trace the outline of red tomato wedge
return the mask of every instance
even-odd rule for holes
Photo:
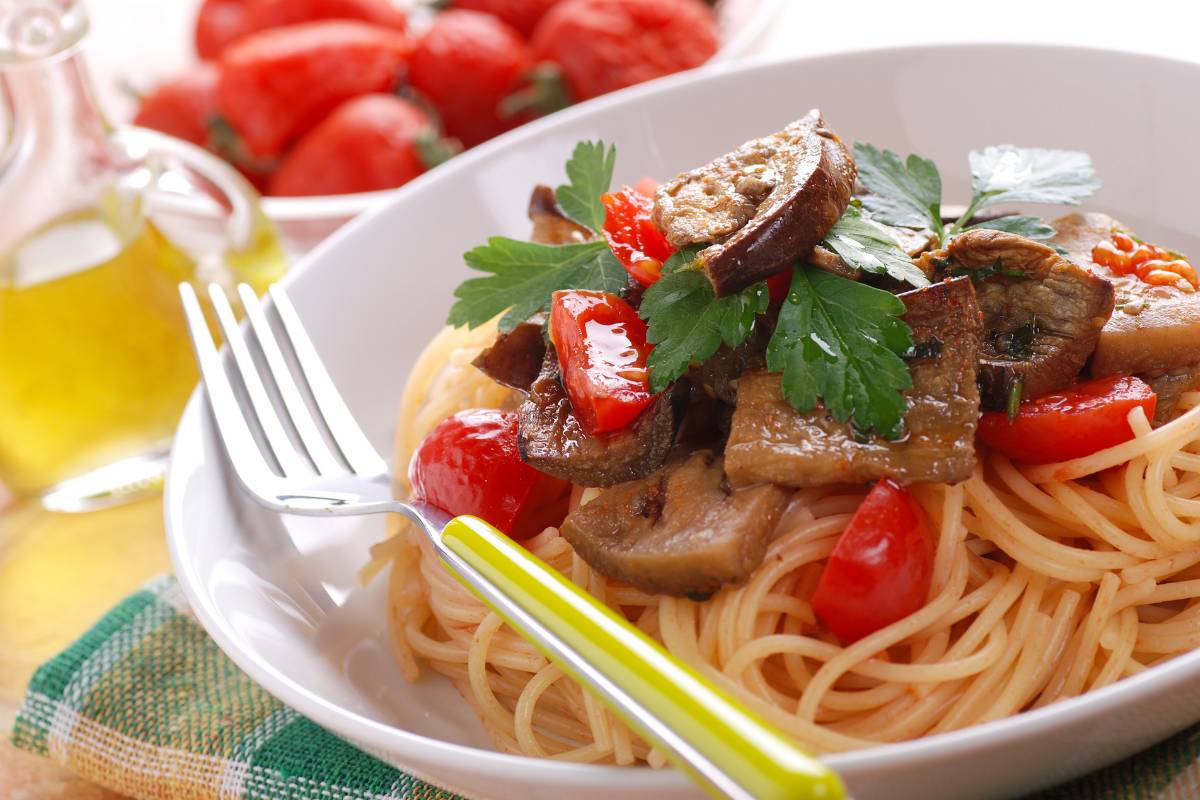
[[[1134,434],[1127,421],[1128,414],[1135,407],[1141,406],[1150,420],[1155,414],[1157,397],[1148,385],[1138,378],[1117,376],[1080,383],[1070,389],[1022,402],[1017,416],[1010,422],[1004,412],[988,412],[981,415],[977,435],[980,441],[1016,460],[1033,464],[1053,463],[1083,457],[1133,438]]]
[[[840,538],[823,571],[812,599],[813,610],[822,623],[843,643],[852,643],[913,613],[924,606],[930,587],[934,554],[934,540],[924,513],[906,489],[887,479],[877,482],[861,504]]]
[[[616,295],[603,292],[569,290],[554,293],[551,308],[550,326],[563,378],[563,383],[574,412],[587,433],[594,434],[622,429],[635,419],[655,398],[649,388],[647,360],[651,347],[646,340],[646,326],[633,307]]]
[[[674,253],[674,249],[652,220],[653,199],[635,188],[625,187],[619,191],[606,193],[600,197],[607,211],[603,232],[612,250],[629,274],[642,286],[649,286],[659,279],[663,263]]]
[[[541,473],[522,461],[518,449],[518,421],[516,413],[487,409],[474,409],[458,413],[442,422],[427,435],[414,455],[408,473],[414,496],[455,515],[469,514],[479,516],[514,538],[527,538],[561,522],[566,515],[571,487],[569,483]]]

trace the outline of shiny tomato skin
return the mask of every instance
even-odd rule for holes
[[[409,81],[414,88],[438,110],[446,135],[457,138],[467,147],[476,145],[516,126],[522,120],[505,116],[501,108],[502,102],[517,89],[533,65],[527,45],[518,32],[496,17],[472,11],[451,10],[439,14],[432,25],[418,41],[412,54],[409,70]]]
[[[257,32],[228,47],[222,55],[218,90],[222,114],[237,132],[250,155],[260,158],[278,156],[287,146],[315,126],[343,101],[365,94],[390,91],[400,78],[410,47],[404,34],[365,23],[348,21],[321,21]]]
[[[771,303],[775,304],[782,303],[786,298],[790,288],[794,272],[793,268],[788,268],[766,279]]]
[[[986,412],[981,416],[977,433],[978,440],[1016,460],[1032,464],[1052,463],[1083,457],[1133,438],[1134,434],[1127,421],[1128,414],[1135,406],[1141,406],[1150,420],[1154,417],[1158,397],[1146,383],[1135,377],[1116,376],[1079,383],[1072,388],[1023,402],[1016,418],[1010,422],[1004,412]]]
[[[563,384],[575,415],[588,433],[595,434],[619,430],[631,423],[655,398],[649,388],[647,361],[651,347],[646,340],[646,326],[633,307],[618,296],[604,292],[570,290],[554,292],[551,308],[550,328],[562,375]]]
[[[204,0],[197,14],[194,35],[195,48],[199,57],[205,60],[217,59],[228,45],[250,32],[250,27],[245,0]]]
[[[701,0],[564,0],[550,9],[538,24],[531,42],[536,60],[552,62],[557,65],[574,100],[580,101],[679,71],[699,66],[715,54],[718,47],[717,25],[711,9]]]
[[[489,14],[500,19],[513,28],[526,38],[531,36],[539,20],[558,0],[452,0],[451,8],[469,10]]]
[[[634,188],[626,186],[617,192],[609,192],[602,195],[601,199],[606,211],[603,233],[610,247],[631,277],[644,287],[651,285],[659,279],[663,263],[674,253],[674,249],[652,220],[653,202],[652,198]]]
[[[406,14],[389,0],[246,0],[247,12],[247,22],[251,30],[257,31],[315,21],[334,19],[355,20],[401,31],[406,29]]]
[[[514,538],[525,538],[538,533],[548,525],[558,524],[565,516],[570,493],[570,484],[537,471],[521,460],[518,448],[518,422],[516,413],[489,409],[473,409],[460,412],[443,421],[428,434],[414,454],[409,470],[409,477],[415,499],[423,500],[453,515],[476,515]]]
[[[133,124],[168,134],[200,146],[207,146],[210,135],[210,123],[219,112],[217,91],[219,72],[214,64],[205,62],[192,66],[188,71],[167,79],[142,96]]]
[[[863,501],[842,534],[823,571],[812,599],[813,610],[822,623],[844,644],[852,643],[915,612],[925,604],[931,583],[934,552],[934,540],[925,514],[906,489],[887,479],[877,482]]]
[[[269,183],[269,194],[279,196],[333,195],[389,189],[402,185],[425,171],[417,143],[422,136],[432,135],[432,123],[425,111],[411,102],[390,94],[372,94],[348,100],[297,142],[285,157]]]

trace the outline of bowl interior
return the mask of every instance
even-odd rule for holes
[[[342,394],[380,452],[389,455],[397,403],[409,366],[444,321],[454,287],[468,275],[460,254],[492,234],[526,237],[525,201],[533,184],[562,182],[562,165],[577,140],[601,138],[617,145],[616,182],[632,182],[645,175],[665,178],[782,126],[816,106],[839,135],[933,158],[941,169],[947,202],[964,202],[969,192],[968,149],[1001,142],[1090,151],[1105,186],[1087,207],[1112,213],[1150,238],[1199,252],[1192,187],[1200,183],[1200,160],[1192,157],[1193,132],[1200,127],[1198,67],[1140,56],[1046,47],[964,46],[860,53],[680,76],[589,104],[490,142],[396,192],[389,204],[353,222],[323,244],[286,279],[287,287]],[[286,703],[396,762],[439,775],[439,765],[495,779],[516,766],[544,789],[567,779],[576,787],[622,787],[638,797],[693,796],[678,775],[535,762],[494,754],[469,708],[442,679],[429,677],[407,685],[392,663],[384,621],[381,580],[362,589],[355,579],[369,545],[383,536],[379,520],[281,520],[242,501],[225,472],[207,413],[195,396],[179,432],[168,492],[168,523],[176,569],[203,623],[235,661]],[[1108,711],[1153,689],[1152,676],[1027,716],[917,744],[886,747],[839,758],[850,778],[882,775],[904,759],[936,763],[975,761],[973,777],[994,772],[993,788],[1022,773],[1009,762],[980,767],[976,757],[992,746]],[[1055,776],[1043,769],[1036,781],[1065,776],[1096,762],[1064,744]],[[1126,123],[1113,127],[1099,114],[1116,97],[1124,98]],[[1200,662],[1190,655],[1170,669],[1196,676]]]

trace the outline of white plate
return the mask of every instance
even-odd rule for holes
[[[1200,67],[1142,56],[1055,47],[958,46],[859,53],[679,76],[612,96],[504,136],[399,190],[389,205],[341,230],[287,277],[287,287],[352,410],[382,453],[388,453],[395,410],[407,370],[444,318],[454,288],[467,274],[460,253],[492,234],[527,235],[525,200],[533,182],[560,182],[564,160],[577,139],[601,137],[618,145],[617,180],[631,182],[644,175],[666,177],[779,127],[817,105],[841,136],[932,156],[942,169],[949,202],[962,202],[968,190],[967,149],[1003,142],[1088,150],[1106,184],[1091,206],[1112,212],[1155,239],[1200,252],[1200,238],[1184,232],[1194,224],[1200,161],[1194,154],[1195,131],[1200,130]],[[494,753],[466,703],[439,677],[408,686],[390,660],[380,581],[361,590],[354,579],[370,544],[381,537],[381,520],[279,520],[242,501],[231,483],[206,410],[197,394],[189,405],[177,437],[167,493],[167,524],[177,573],[202,623],[234,661],[268,690],[302,713],[393,763],[479,798],[657,800],[699,796],[677,772],[561,764]],[[1031,713],[955,733],[830,758],[861,800],[1001,797],[1061,781],[1128,755],[1200,718],[1200,651],[1097,692]]]

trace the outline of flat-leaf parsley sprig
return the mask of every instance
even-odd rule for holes
[[[942,222],[941,203],[942,182],[936,164],[915,154],[903,159],[895,152],[864,143],[855,143],[854,152],[860,180],[869,192],[860,199],[865,207],[879,222],[900,227],[929,229],[936,235],[939,247],[956,235],[970,228],[988,228],[1012,232],[1034,239],[1044,240],[1054,235],[1054,229],[1034,216],[1009,215],[967,227],[967,222],[980,211],[996,205],[1022,202],[1058,205],[1078,205],[1080,200],[1093,194],[1100,186],[1089,155],[1084,152],[998,145],[971,151],[969,157],[973,195],[963,214],[948,227]]]
[[[501,237],[491,237],[486,244],[468,251],[464,257],[469,267],[491,275],[466,280],[454,291],[457,298],[448,315],[448,325],[477,327],[507,309],[499,324],[500,331],[507,331],[537,313],[548,308],[553,292],[566,289],[618,292],[627,284],[626,272],[603,238],[598,235],[596,239],[582,243],[547,245]],[[556,189],[556,198],[564,212],[574,221],[599,234],[604,221],[605,212],[600,196],[610,188],[615,158],[615,148],[598,142],[579,142],[566,166],[568,183]]]

